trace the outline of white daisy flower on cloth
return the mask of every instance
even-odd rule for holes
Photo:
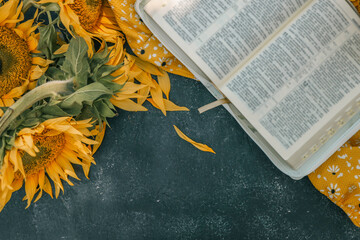
[[[155,64],[160,67],[161,66],[163,67],[167,65],[171,65],[172,61],[171,59],[171,62],[167,62],[167,58],[165,57],[162,57],[158,58],[158,60],[155,60]]]
[[[336,183],[335,185],[331,183],[329,187],[327,187],[328,193],[330,199],[337,198],[340,194],[340,190],[341,190]]]
[[[360,194],[356,194],[353,196],[358,197],[358,201],[360,201]]]
[[[333,166],[329,166],[327,170],[329,172],[333,175],[334,175],[338,174],[336,173],[339,172],[340,168],[336,165],[331,165]]]

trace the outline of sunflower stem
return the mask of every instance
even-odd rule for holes
[[[22,12],[25,14],[28,10],[33,4],[33,1],[31,0],[24,0],[23,3]]]
[[[42,6],[35,1],[33,0],[24,0],[24,2],[23,7],[21,11],[25,14],[29,9],[29,8],[34,7],[41,10],[45,10],[45,7]]]
[[[29,108],[34,104],[39,101],[49,97],[54,98],[58,96],[63,95],[69,94],[73,92],[72,88],[73,86],[73,78],[65,81],[52,81],[44,84],[35,88],[27,93],[13,104],[11,107],[9,107],[0,120],[0,136],[4,132],[11,123],[22,113]]]
[[[37,4],[33,1],[35,0],[24,0],[23,3],[22,12],[25,14],[29,9],[30,8],[33,6],[36,7]]]
[[[49,23],[50,24],[54,23],[53,22],[51,14],[48,10],[47,12],[46,12],[48,17]]]

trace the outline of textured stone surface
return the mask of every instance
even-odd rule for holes
[[[278,171],[229,114],[221,107],[199,115],[196,109],[214,99],[199,82],[172,76],[172,91],[170,97],[175,103],[189,107],[191,112],[170,113],[165,117],[157,110],[148,105],[150,111],[142,113],[119,112],[119,116],[109,121],[111,126],[107,131],[103,144],[95,156],[97,164],[90,171],[90,180],[86,180],[79,168],[78,175],[83,177],[81,182],[74,180],[75,187],[65,186],[65,194],[54,200],[47,195],[25,210],[26,203],[21,201],[24,194],[23,189],[14,194],[10,202],[0,214],[0,239],[360,239],[360,230],[356,228],[342,211],[314,189],[307,178],[296,182]],[[199,151],[177,136],[172,125],[177,125],[182,131],[195,140],[208,144],[216,151],[216,155]]]

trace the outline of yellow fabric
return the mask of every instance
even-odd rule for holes
[[[319,191],[344,210],[356,226],[360,227],[360,131],[359,131],[322,165],[312,173],[308,175],[309,178],[312,183]]]
[[[115,14],[118,23],[122,31],[126,36],[127,41],[133,52],[140,58],[160,67],[164,70],[168,72],[187,77],[192,78],[194,77],[181,62],[174,57],[153,35],[147,27],[146,27],[137,14],[134,8],[134,4],[136,0],[108,0],[109,3]]]
[[[360,0],[350,0],[357,9],[360,13]]]

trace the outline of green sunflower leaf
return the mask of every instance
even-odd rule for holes
[[[80,72],[82,73],[78,73],[74,78],[74,89],[78,89],[83,87],[87,85],[88,83],[89,76],[89,72]]]
[[[112,91],[114,93],[118,92],[123,86],[112,81],[116,78],[110,75],[107,76],[103,77],[97,80],[97,82],[101,83],[102,84]]]
[[[48,24],[48,25],[38,27],[40,35],[40,37],[37,49],[43,53],[48,59],[52,59],[52,54],[55,50],[56,47],[57,49],[56,41],[57,43],[57,34],[55,28],[52,24]]]
[[[114,112],[115,109],[112,108],[114,108],[112,104],[111,104],[109,100],[105,99],[102,99],[95,102],[94,105],[97,109],[99,113],[102,117],[107,117],[111,118],[116,116],[116,114]]]
[[[60,8],[58,4],[56,3],[52,3],[45,5],[45,7],[44,11],[50,11],[59,12],[60,10]]]
[[[37,86],[39,86],[45,83],[46,83],[47,79],[46,75],[42,75],[37,81]]]
[[[7,131],[7,133],[2,135],[0,141],[0,166],[4,165],[3,164],[3,160],[6,150],[10,150],[14,144],[16,135],[16,132],[14,131]]]
[[[112,92],[103,85],[100,83],[93,83],[79,89],[72,94],[66,97],[59,105],[63,110],[70,114],[74,116],[80,114],[84,104],[88,105],[92,105],[94,101],[101,97],[105,97],[109,98],[112,96]]]
[[[95,53],[91,59],[90,60],[90,66],[92,70],[93,73],[96,74],[97,70],[103,65],[107,63],[109,60],[110,51],[109,53],[108,51],[108,47],[106,43],[103,51]]]
[[[94,76],[94,79],[99,79],[105,76],[107,76],[114,72],[115,70],[120,69],[118,68],[122,65],[115,66],[111,65],[104,65],[100,67]]]
[[[70,77],[75,77],[76,82],[75,89],[78,89],[86,86],[89,74],[90,74],[90,66],[88,61],[88,57],[87,50],[88,52],[88,47],[84,39],[80,37],[76,37],[71,40],[67,51],[65,55],[65,59],[61,69],[62,70],[68,73]]]
[[[58,105],[45,105],[41,110],[42,114],[44,114],[44,116],[62,117],[66,116],[70,116],[67,112],[63,111],[63,109]],[[45,117],[43,118],[47,118],[49,117]]]
[[[91,113],[93,114],[94,118],[98,120],[99,124],[102,125],[103,120],[107,118],[102,118],[99,112],[96,107],[92,106],[90,109]]]
[[[67,78],[64,72],[65,71],[63,71],[56,67],[49,67],[46,73],[46,75],[50,78],[52,79],[50,80],[66,80]]]
[[[6,141],[5,137],[2,137],[0,140],[0,166],[4,165],[3,164],[3,161],[5,153]]]
[[[30,128],[35,126],[39,124],[40,122],[41,124],[41,120],[38,118],[28,118],[30,119],[25,119],[22,123],[21,125],[24,127],[28,127]]]

